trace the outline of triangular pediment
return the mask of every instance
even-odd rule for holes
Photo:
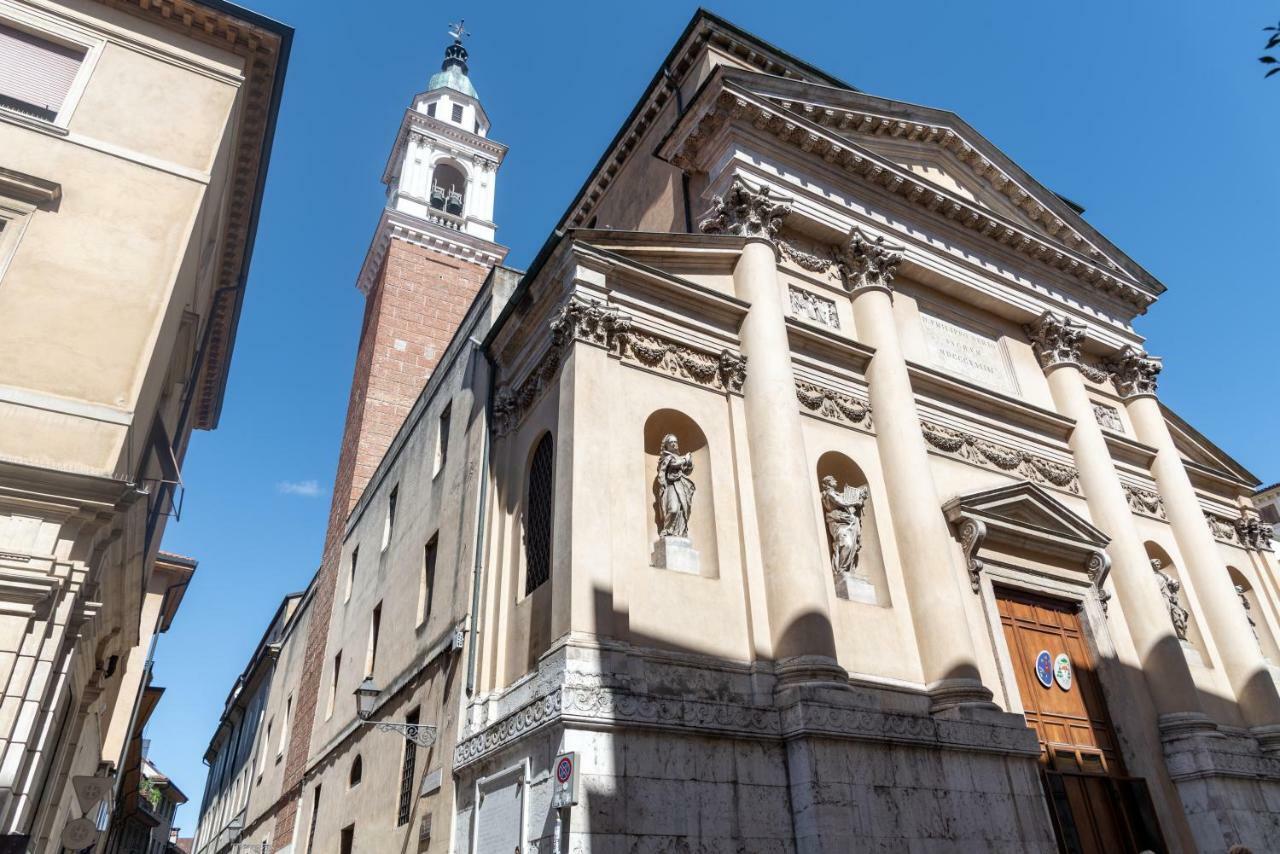
[[[1042,185],[954,113],[812,82],[736,70],[720,72],[720,100],[734,97],[730,111],[794,146],[874,182],[917,205],[993,239],[1109,290],[1134,294],[1126,300],[1146,306],[1165,289],[1161,283],[1097,231],[1081,215],[1083,209]],[[706,136],[693,129],[691,135],[673,134],[668,153],[676,164]]]
[[[1013,539],[1052,547],[1055,552],[1065,547],[1085,553],[1105,548],[1109,541],[1107,535],[1068,508],[1039,486],[1026,481],[960,496],[944,505],[944,511],[953,524],[967,518],[981,521],[990,529],[990,533],[1002,539]]]

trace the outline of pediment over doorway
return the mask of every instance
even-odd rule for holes
[[[1034,483],[1021,482],[959,496],[944,504],[943,509],[965,551],[973,589],[978,592],[983,565],[982,550],[992,550],[1047,559],[1066,568],[1069,575],[1075,575],[1081,585],[1093,585],[1101,592],[1110,562],[1105,550],[1110,541],[1108,536]]]

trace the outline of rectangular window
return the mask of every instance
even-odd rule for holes
[[[436,108],[436,104],[437,103],[433,102],[428,105],[427,110],[427,115],[431,117],[435,117]]]
[[[380,602],[374,607],[371,618],[369,642],[366,663],[366,676],[373,676],[375,671],[380,630],[382,604]]]
[[[290,695],[286,701],[286,706],[283,717],[279,743],[276,756],[278,760],[283,754],[286,748],[290,723],[292,704],[292,696]]]
[[[395,521],[398,499],[398,483],[391,491],[389,495],[386,519],[385,520],[384,533],[382,545],[382,550],[385,551],[389,545],[394,531]]]
[[[408,823],[410,818],[416,766],[416,754],[417,746],[415,742],[406,739],[404,752],[397,818],[397,826],[402,826]],[[419,723],[420,710],[415,708],[407,715],[406,722],[411,725],[415,725]]]
[[[452,121],[460,123],[463,119],[463,105],[454,103],[452,106]]]
[[[67,98],[86,53],[86,49],[66,46],[4,24],[0,23],[0,107],[25,115],[51,122],[55,121]]]
[[[436,449],[433,477],[443,470],[447,457],[450,433],[451,403],[445,406],[438,419],[438,425]]]
[[[344,598],[344,603],[350,600],[353,590],[358,562],[359,550],[358,546],[352,550],[350,558]]]
[[[260,754],[258,772],[259,776],[264,773],[266,764],[267,757],[270,751],[270,745],[274,722],[274,718],[267,723],[265,734],[260,746]]]
[[[338,688],[342,657],[341,650],[334,657],[333,664],[331,688],[326,711],[326,720],[332,716],[335,707]]]
[[[340,854],[351,854],[354,850],[353,846],[354,834],[354,823],[342,829],[340,839]]]
[[[320,802],[321,790],[321,785],[316,785],[314,789],[313,798],[313,806],[310,820],[307,844],[306,849],[306,854],[313,854],[316,832],[316,827]]]
[[[438,541],[438,534],[425,545],[422,574],[418,606],[418,624],[420,625],[426,622],[431,612],[434,592]]]

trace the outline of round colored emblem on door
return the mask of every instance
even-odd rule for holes
[[[1055,658],[1053,669],[1053,675],[1054,679],[1062,690],[1066,691],[1070,690],[1073,678],[1072,674],[1070,658],[1066,653],[1061,653]]]
[[[1050,654],[1047,650],[1042,650],[1038,654],[1035,660],[1035,668],[1036,676],[1043,686],[1047,688],[1052,686],[1054,677],[1053,674],[1053,660]]]

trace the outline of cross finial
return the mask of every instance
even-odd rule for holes
[[[460,43],[463,38],[467,37],[471,34],[464,29],[465,19],[461,19],[455,23],[451,23],[448,33],[455,41]]]

